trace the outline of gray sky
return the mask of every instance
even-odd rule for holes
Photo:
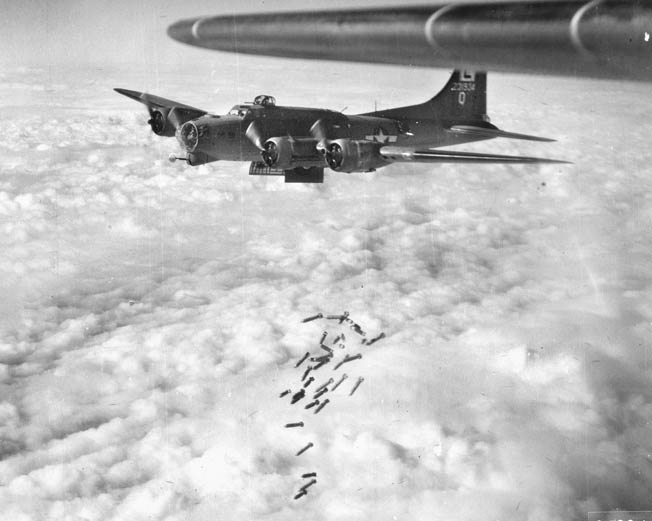
[[[0,63],[8,65],[112,65],[131,63],[156,63],[173,65],[185,63],[193,57],[205,55],[205,51],[184,46],[167,38],[166,28],[178,19],[204,15],[212,15],[245,12],[324,8],[323,2],[315,0],[245,0],[233,1],[197,0],[190,2],[175,0],[156,1],[152,0],[120,0],[106,1],[62,0],[54,3],[41,0],[26,0],[22,2],[10,0],[0,0],[0,10],[4,15],[0,21],[0,45],[4,52],[0,56]],[[354,4],[359,7],[388,4],[373,0],[360,0]],[[351,3],[344,0],[333,0],[328,7],[351,7]],[[422,0],[410,3],[433,3]]]

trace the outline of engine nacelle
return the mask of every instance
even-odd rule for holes
[[[192,120],[200,119],[205,113],[196,110],[177,107],[168,108],[158,107],[148,107],[150,116],[149,123],[153,132],[160,136],[171,137],[175,136],[176,131],[185,123]]]
[[[151,108],[149,111],[150,117],[148,123],[155,134],[166,137],[174,137],[176,128],[174,124],[169,120],[168,116],[170,111],[166,109],[155,109]]]
[[[185,159],[190,166],[195,166],[219,160],[219,145],[218,147],[220,127],[223,126],[219,118],[205,117],[197,119],[185,122],[176,130],[176,138],[185,150],[187,154]]]
[[[380,144],[367,141],[362,141],[347,139],[338,139],[324,144],[322,149],[327,166],[335,171],[348,173],[355,172],[366,172],[387,164],[386,160],[380,156],[379,151]]]
[[[280,170],[302,167],[321,166],[321,158],[317,150],[317,140],[310,138],[274,137],[267,140],[263,145],[263,149],[261,153],[263,161],[268,167]]]
[[[207,152],[213,154],[217,154],[220,139],[219,136],[220,132],[224,133],[223,123],[219,118],[205,117],[185,122],[178,129],[176,134],[177,139],[187,152],[191,153],[196,152]]]

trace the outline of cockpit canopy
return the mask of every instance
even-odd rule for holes
[[[276,105],[276,101],[274,97],[273,96],[265,95],[259,95],[254,98],[253,104],[255,105],[266,106],[274,106]]]
[[[259,95],[254,98],[253,103],[247,103],[239,105],[235,105],[227,114],[240,117],[245,117],[250,114],[252,107],[261,107],[276,106],[276,101],[273,96],[265,95]]]
[[[250,111],[250,105],[236,105],[227,113],[230,115],[242,117],[244,117],[248,115]]]

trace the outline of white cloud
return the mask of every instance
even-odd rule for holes
[[[20,105],[1,116],[9,138],[0,145],[6,158],[0,177],[0,287],[2,291],[0,334],[0,501],[5,519],[243,519],[471,518],[564,519],[607,508],[649,509],[647,490],[652,479],[646,429],[652,419],[649,336],[651,332],[649,218],[652,213],[645,136],[619,134],[627,99],[610,95],[608,83],[558,81],[535,100],[514,87],[516,80],[497,78],[491,114],[507,130],[564,134],[561,143],[533,153],[575,159],[574,166],[520,167],[393,166],[371,175],[330,175],[323,187],[283,185],[278,179],[249,179],[244,165],[220,163],[191,170],[162,160],[176,144],[149,135],[141,108],[83,81],[18,94],[24,84],[48,86],[45,72],[26,71],[0,88]],[[384,330],[388,337],[371,346],[348,344],[364,357],[341,368],[350,376],[318,416],[278,398],[280,391],[299,386],[295,361],[317,345],[323,329],[336,330],[335,322],[300,323],[305,316],[346,310],[372,335]],[[293,501],[303,473],[317,470],[318,482],[304,499]],[[599,129],[586,106],[587,88],[606,109]],[[169,95],[186,102],[187,83],[165,75]],[[195,82],[198,98],[212,99],[215,86]],[[497,152],[520,153],[525,144],[494,143]],[[408,96],[409,87],[390,77],[399,95]],[[359,375],[366,379],[352,398],[347,395]],[[309,440],[316,445],[299,458],[293,454]],[[365,104],[366,93],[354,91],[352,103]],[[304,430],[282,427],[304,417]],[[326,367],[319,381],[337,373]],[[334,78],[343,91],[348,79]]]

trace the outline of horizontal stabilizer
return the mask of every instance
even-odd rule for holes
[[[404,147],[385,146],[379,149],[380,155],[389,161],[404,162],[452,163],[528,163],[532,164],[543,163],[569,163],[566,161],[524,156],[516,156],[450,151],[446,151],[430,149],[422,150]]]
[[[453,125],[449,130],[455,133],[479,137],[480,138],[487,139],[500,137],[504,138],[524,140],[544,142],[553,142],[557,140],[548,138],[518,133],[508,132],[498,129],[479,127],[468,125]]]
[[[144,104],[151,108],[175,109],[182,110],[189,113],[193,113],[193,119],[207,114],[207,112],[203,110],[174,101],[150,94],[121,88],[114,88],[115,91],[134,100]]]

